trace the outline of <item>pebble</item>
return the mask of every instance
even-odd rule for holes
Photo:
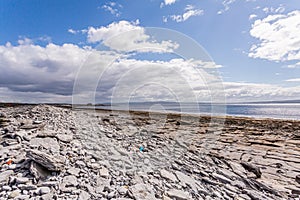
[[[103,167],[102,166],[99,170],[99,173],[101,177],[108,178],[109,176],[109,170],[107,168]]]
[[[29,178],[25,177],[17,177],[15,180],[17,184],[23,184],[28,182],[29,180]]]
[[[50,193],[51,189],[48,187],[41,187],[36,190],[38,190],[37,193],[41,195],[47,194]]]

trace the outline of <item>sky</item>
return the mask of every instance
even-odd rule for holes
[[[115,1],[93,0],[86,1],[82,0],[29,0],[25,1],[15,0],[0,0],[0,102],[38,102],[72,103],[139,101],[199,101],[234,102],[257,101],[290,100],[300,99],[300,0],[121,0]]]

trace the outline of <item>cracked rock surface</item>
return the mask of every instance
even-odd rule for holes
[[[1,105],[0,113],[0,200],[9,199],[78,199],[82,200],[93,199],[117,199],[121,200],[130,199],[174,199],[178,200],[199,199],[271,200],[288,199],[298,199],[300,194],[300,121],[266,119],[262,120],[228,117],[224,119],[213,120],[209,117],[201,117],[189,115],[137,112],[72,109],[59,106],[47,105]]]

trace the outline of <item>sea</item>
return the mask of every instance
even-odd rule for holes
[[[238,103],[222,104],[200,103],[189,103],[167,102],[132,102],[130,103],[125,103],[103,104],[94,106],[94,108],[106,109],[119,110],[129,110],[146,111],[159,112],[178,113],[197,114],[201,115],[220,116],[235,116],[257,118],[289,119],[296,120],[300,120],[300,102],[294,103],[288,103],[284,102],[276,103]]]

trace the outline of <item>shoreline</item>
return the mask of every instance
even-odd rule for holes
[[[158,111],[136,110],[133,109],[129,110],[116,109],[106,108],[96,108],[90,107],[92,108],[84,107],[87,105],[80,105],[79,107],[75,107],[71,104],[65,103],[66,104],[52,103],[0,103],[0,108],[3,107],[12,107],[25,106],[29,106],[46,105],[72,109],[77,110],[92,110],[116,112],[134,112],[139,113],[137,112],[146,113],[151,113],[156,114],[154,113],[169,115],[180,115],[184,116],[201,117],[209,117],[225,119],[228,118],[235,118],[243,120],[259,120],[284,121],[289,122],[287,121],[296,122],[300,122],[300,119],[294,118],[287,118],[267,117],[269,116],[264,117],[260,116],[261,117],[242,115],[233,115],[227,114],[223,116],[221,115],[216,115],[212,116],[208,114],[203,113],[205,114],[198,113],[200,114],[189,112],[191,113],[185,112],[180,112],[169,110],[164,112]]]

